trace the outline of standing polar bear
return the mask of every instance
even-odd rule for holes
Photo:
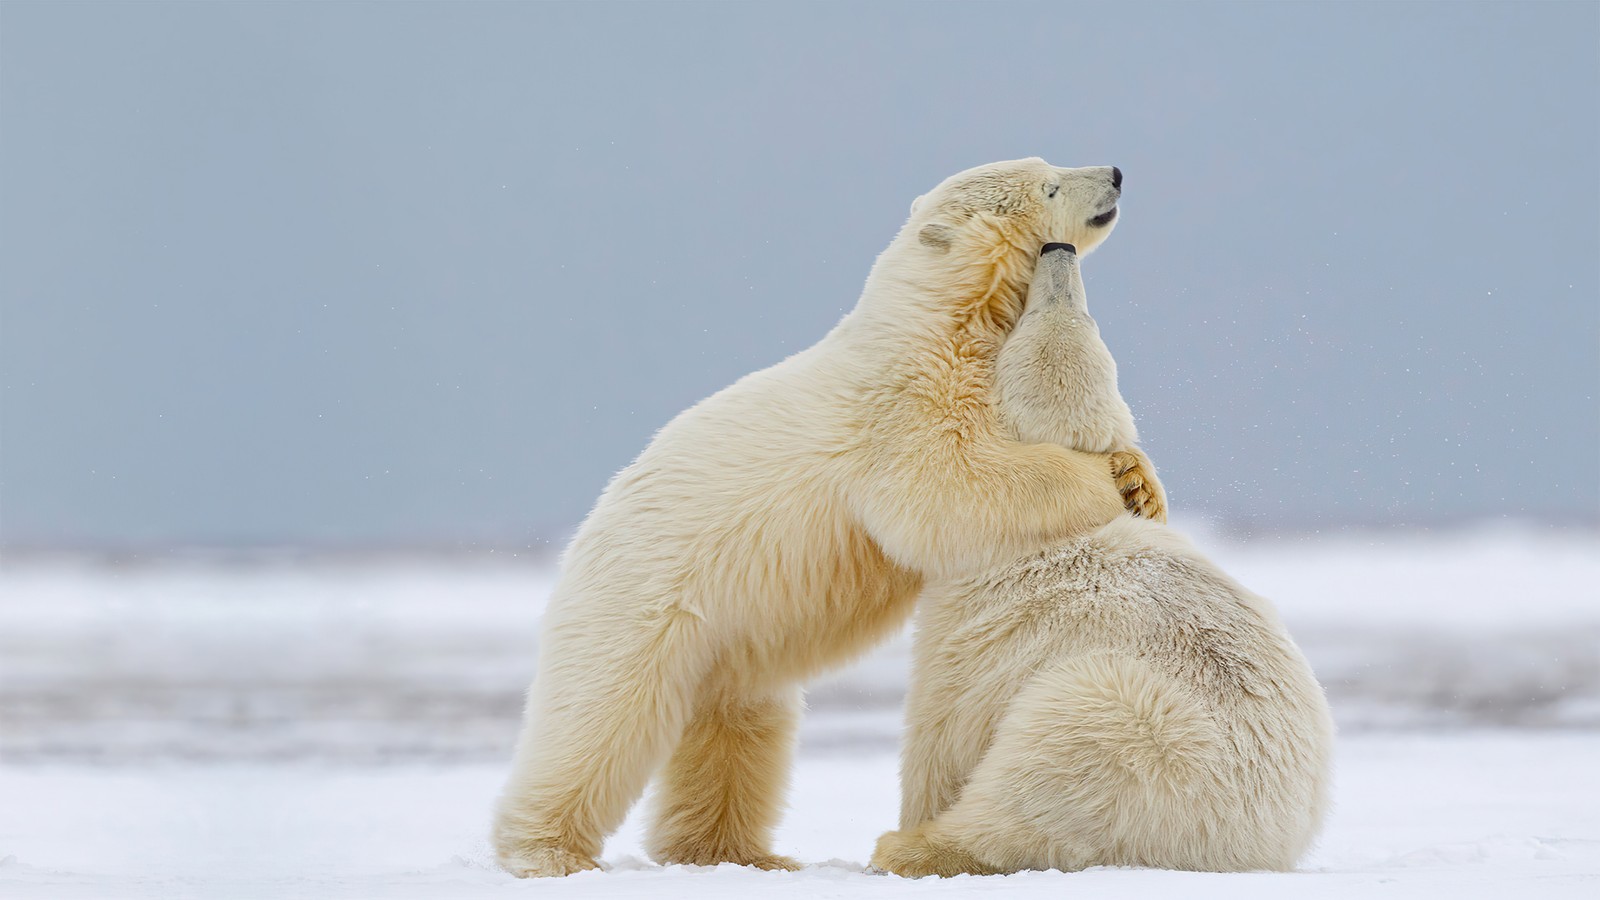
[[[1332,723],[1320,686],[1268,602],[1239,586],[1163,523],[1124,516],[1089,534],[1070,538],[989,572],[931,583],[919,607],[902,774],[901,828],[880,838],[872,864],[903,876],[985,874],[1112,865],[1219,871],[1289,868],[1313,840],[1324,812]],[[998,356],[999,414],[1021,440],[1057,442],[1093,452],[1131,449],[1137,439],[1131,414],[1117,391],[1115,365],[1087,311],[1074,249],[1047,246],[1028,296],[1025,314]]]
[[[561,875],[594,867],[601,845],[664,762],[648,847],[660,862],[795,868],[768,846],[785,789],[803,681],[862,652],[903,622],[926,577],[949,579],[997,567],[1052,540],[1091,531],[1132,508],[1158,516],[1160,499],[1144,487],[1149,462],[1135,450],[1109,454],[1015,441],[995,418],[992,396],[995,355],[1018,316],[1042,243],[1068,240],[1088,250],[1108,236],[1117,214],[1122,173],[1112,167],[1065,169],[1032,159],[981,166],[949,178],[914,205],[908,221],[874,265],[856,308],[816,345],[711,396],[668,423],[635,462],[614,477],[568,548],[543,624],[540,658],[511,772],[497,809],[493,838],[500,863],[519,876]]]

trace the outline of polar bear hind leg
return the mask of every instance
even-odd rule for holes
[[[1073,871],[1096,865],[1137,865],[1187,869],[1216,869],[1206,841],[1210,822],[1196,820],[1195,810],[1205,809],[1229,757],[1205,705],[1187,687],[1130,656],[1108,653],[1071,659],[1037,674],[1013,700],[993,742],[954,806],[931,822],[907,832],[895,832],[881,838],[874,866],[902,874],[1004,873],[1032,869]]]
[[[714,865],[726,862],[766,869],[799,870],[798,861],[769,853],[771,834],[782,812],[802,700],[798,686],[771,695],[750,697],[710,690],[700,699],[678,746],[661,776],[648,846],[651,857],[662,864]]]

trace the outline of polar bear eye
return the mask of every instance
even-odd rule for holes
[[[1045,186],[1047,197],[1051,198],[1055,197],[1059,189],[1059,183],[1052,183]]]

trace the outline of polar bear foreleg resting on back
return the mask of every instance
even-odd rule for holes
[[[931,582],[919,606],[902,773],[901,829],[882,836],[872,860],[876,867],[907,876],[1002,873],[1030,869],[1123,865],[1222,871],[1289,868],[1313,839],[1324,811],[1331,722],[1320,688],[1268,602],[1234,583],[1182,537],[1157,521],[1123,516],[1092,533],[1060,542],[979,576]],[[1001,417],[1021,438],[1127,451],[1135,439],[1130,413],[1116,390],[1115,368],[1085,305],[1075,256],[1069,248],[1049,248],[1035,275],[1024,316],[1001,351],[997,381]]]

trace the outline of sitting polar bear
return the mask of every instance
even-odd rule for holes
[[[901,829],[879,839],[872,865],[905,876],[1008,873],[1026,869],[1074,870],[1103,865],[1222,871],[1289,868],[1313,840],[1325,810],[1332,723],[1320,686],[1268,602],[1236,584],[1177,533],[1155,520],[1126,517],[982,574],[931,584],[919,607],[902,779]],[[1088,451],[1129,450],[1137,439],[1131,414],[1116,389],[1115,365],[1087,311],[1074,250],[1047,246],[1028,297],[1026,312],[999,356],[997,386],[1001,417],[1024,440],[1057,442]]]
[[[648,847],[659,862],[795,868],[768,846],[786,785],[803,680],[858,655],[904,622],[926,576],[948,579],[993,568],[1054,540],[1098,528],[1133,507],[1156,516],[1160,499],[1144,487],[1148,460],[1134,450],[1110,454],[1014,440],[994,417],[994,356],[1018,317],[1043,242],[1068,240],[1088,249],[1105,239],[1117,215],[1122,173],[1112,167],[1064,169],[1033,159],[981,166],[949,178],[914,205],[908,221],[874,265],[856,307],[822,341],[771,368],[752,374],[679,415],[610,483],[568,548],[542,625],[541,652],[510,776],[499,803],[492,837],[501,864],[518,876],[560,875],[593,867],[602,844],[664,763]]]

